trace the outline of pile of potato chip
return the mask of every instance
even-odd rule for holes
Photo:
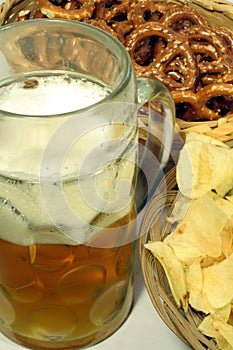
[[[163,241],[149,242],[144,246],[150,250],[163,266],[177,307],[182,307],[186,312],[189,305],[196,310],[203,312],[205,316],[198,328],[206,336],[214,338],[219,348],[225,350],[233,350],[233,150],[223,143],[209,137],[194,133],[187,134],[185,143],[180,153],[177,165],[177,182],[179,190],[179,196],[174,208],[173,214],[167,219],[177,223],[175,229]]]

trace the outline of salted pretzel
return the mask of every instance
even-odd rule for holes
[[[231,55],[233,55],[233,32],[228,29],[228,28],[223,27],[219,27],[216,29],[216,33],[225,41],[226,45],[228,48]]]
[[[130,12],[129,17],[132,21],[134,26],[136,27],[141,24],[148,22],[157,22],[161,21],[165,18],[166,14],[171,7],[173,8],[178,5],[168,1],[140,1],[135,4],[132,8]]]
[[[92,25],[101,29],[116,37],[117,37],[117,35],[113,29],[109,26],[108,26],[106,22],[102,20],[86,19],[82,21],[88,24]]]
[[[91,17],[94,11],[95,5],[94,6],[94,1],[90,0],[77,0],[79,1],[73,0],[67,0],[69,1],[63,3],[63,1],[56,3],[49,0],[38,0],[38,4],[40,8],[42,13],[47,17],[50,18],[61,18],[73,20],[82,20],[87,19]]]
[[[117,36],[120,41],[124,44],[128,35],[134,30],[134,25],[133,27],[132,21],[128,20],[120,22],[115,22],[111,24],[111,27]]]
[[[127,20],[128,18],[128,14],[130,10],[130,8],[132,4],[132,0],[122,0],[116,3],[114,2],[113,1],[111,6],[105,7],[105,10],[104,10],[102,19],[108,22],[113,21],[120,21]]]
[[[131,9],[131,7],[135,2],[137,0],[94,0],[95,2],[95,9],[93,14],[92,19],[105,21],[109,24],[114,21],[118,22],[122,22],[123,21],[128,20],[128,15]]]
[[[189,91],[173,91],[172,94],[176,107],[177,111],[177,117],[180,117],[185,120],[190,121],[199,119],[204,120],[216,120],[223,116],[227,116],[233,113],[233,85],[226,83],[216,83],[214,84],[208,85],[202,88],[196,93]],[[179,114],[181,109],[181,115]]]
[[[116,34],[119,40],[124,43],[126,37],[134,28],[131,20],[129,20],[129,14],[131,7],[135,2],[137,0],[117,0],[119,1],[111,0],[94,0],[96,1],[95,5],[95,9],[93,14],[92,19],[103,22],[105,22],[107,26],[111,27]]]
[[[185,11],[183,6],[175,6],[171,8],[170,9],[162,19],[161,22],[175,31],[180,31],[188,27],[188,28],[194,25],[208,26],[207,22],[206,21],[198,12],[191,8],[187,7],[185,7]]]
[[[148,76],[153,77],[159,80],[168,87],[169,90],[178,88],[185,89],[193,89],[196,79],[196,64],[192,53],[186,41],[171,29],[160,23],[154,22],[140,24],[132,33],[128,35],[125,45],[131,57],[137,75],[142,76]],[[172,74],[168,74],[172,62],[176,60],[178,56],[186,68],[181,71],[178,66],[175,71],[180,73],[181,81],[177,80]],[[150,41],[153,42],[150,49],[148,49],[148,41],[150,45]],[[140,56],[141,52],[145,56],[143,61]],[[158,44],[159,48],[155,49]]]
[[[18,3],[17,3],[9,10],[7,18],[5,20],[4,24],[12,23],[20,21],[22,21],[35,18],[40,18],[45,17],[42,13],[38,4],[37,1],[33,0],[27,1],[29,0],[24,0]]]
[[[231,72],[221,76],[218,80],[215,81],[218,83],[224,83],[233,84],[233,71]]]
[[[183,31],[189,42],[190,47],[197,57],[197,61],[198,67],[200,74],[213,73],[225,73],[230,71],[233,67],[233,60],[229,54],[229,50],[226,44],[222,38],[216,34],[216,32],[210,28],[198,25],[187,28]],[[201,56],[206,55],[206,59],[198,60],[198,54]]]
[[[195,86],[197,74],[196,69],[196,65],[194,57],[188,45],[184,43],[178,44],[171,49],[169,46],[163,51],[157,57],[154,67],[152,67],[151,71],[154,77],[160,80],[170,90],[178,89],[185,90],[189,89],[193,90]],[[173,61],[177,61],[177,57],[182,62],[183,70],[180,66],[176,68],[172,65]]]
[[[197,98],[196,93],[193,92],[193,91],[175,90],[171,92],[176,108],[176,117],[182,119],[186,121],[190,121],[197,120],[197,116],[199,115],[199,109],[197,103]]]

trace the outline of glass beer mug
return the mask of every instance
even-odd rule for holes
[[[121,43],[105,32],[92,26],[72,21],[39,19],[0,27],[0,280],[0,330],[4,335],[17,343],[33,349],[78,349],[97,343],[111,334],[121,325],[129,313],[133,298],[133,261],[136,238],[136,226],[138,211],[135,195],[138,175],[138,131],[137,118],[138,106],[151,99],[163,112],[161,116],[162,132],[161,147],[164,165],[168,159],[172,138],[171,134],[166,135],[165,120],[172,130],[174,109],[171,98],[166,89],[154,80],[143,78],[136,80],[130,58]],[[148,135],[148,150],[159,127],[152,115],[149,127],[155,130],[155,134]]]

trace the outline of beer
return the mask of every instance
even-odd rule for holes
[[[27,346],[34,348],[63,349],[83,347],[96,341],[113,332],[123,322],[129,311],[132,300],[132,263],[134,246],[132,242],[113,248],[100,248],[87,245],[39,244],[28,246],[18,245],[5,240],[0,240],[0,300],[1,304],[0,313],[0,330],[7,336]],[[132,220],[132,214],[130,214],[118,222],[119,226]],[[133,226],[128,225],[128,234],[132,234]],[[104,230],[100,235],[103,240]],[[121,235],[127,234],[122,230]]]
[[[126,125],[108,125],[102,134],[100,129],[91,130],[91,138],[86,135],[76,142],[71,153],[63,163],[62,177],[52,176],[49,172],[49,180],[45,175],[40,173],[44,150],[54,131],[54,118],[49,118],[44,128],[53,130],[48,134],[40,127],[34,131],[35,141],[26,155],[25,146],[28,141],[22,138],[19,151],[7,148],[2,152],[10,158],[0,160],[1,173],[0,179],[0,331],[13,340],[35,349],[75,349],[96,343],[117,329],[127,316],[132,302],[132,269],[135,241],[135,221],[134,190],[124,188],[124,202],[121,207],[115,206],[108,212],[108,204],[113,202],[117,197],[117,184],[122,180],[127,180],[134,187],[136,175],[136,149],[128,147],[122,157],[97,169],[96,173],[78,177],[74,170],[73,154],[75,154],[75,169],[80,169],[87,154],[91,152],[97,141],[103,136],[102,142],[127,134],[129,138],[136,140],[137,136],[134,129]],[[12,113],[21,113],[31,115],[57,114],[65,112],[64,106],[70,111],[86,107],[103,99],[109,92],[106,88],[86,79],[75,79],[62,75],[44,78],[32,77],[4,86],[0,98],[0,108]],[[91,184],[93,180],[99,196],[107,200],[104,208],[104,201],[96,202],[93,207],[85,197],[85,192]],[[61,188],[70,209],[74,216],[63,217],[63,207],[58,200]],[[58,127],[66,120],[62,117],[55,119]],[[28,130],[24,132],[30,136],[31,132]],[[51,200],[54,212],[49,206]],[[48,195],[47,202],[43,199]],[[6,161],[8,166],[3,166]],[[69,97],[67,101],[67,90]]]

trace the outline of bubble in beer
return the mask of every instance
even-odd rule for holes
[[[119,250],[119,252],[116,261],[116,265],[115,269],[116,273],[117,276],[123,278],[128,275],[130,271],[132,266],[133,260],[133,247],[128,244],[129,245],[121,246],[121,248]]]
[[[33,332],[38,339],[47,339],[53,341],[57,341],[63,339],[70,334],[71,334],[77,324],[76,316],[71,310],[64,307],[54,306],[40,306],[42,307],[37,307],[30,311],[28,317],[30,324],[30,326]]]
[[[93,305],[91,309],[89,314],[90,320],[94,325],[98,326],[102,326],[103,323],[111,317],[113,317],[116,311],[117,311],[121,304],[123,299],[124,294],[123,291],[125,287],[126,289],[126,282],[124,281],[120,281],[114,285],[109,288],[105,293],[101,295]]]
[[[4,266],[4,269],[1,270],[1,275],[0,280],[5,286],[19,291],[21,289],[31,286],[39,286],[39,288],[43,286],[42,282],[39,278],[34,272],[30,264],[29,254],[28,251],[28,247],[24,246],[15,245],[9,242],[1,240],[0,251],[0,266]]]
[[[58,282],[57,295],[64,301],[70,304],[76,304],[81,303],[96,297],[102,290],[104,286],[106,278],[107,273],[105,267],[100,265],[84,265],[80,267],[75,268],[71,270],[62,276]],[[85,288],[82,287],[85,286]]]
[[[14,322],[15,318],[15,314],[14,310],[12,306],[8,300],[4,295],[0,293],[0,306],[1,304],[0,311],[0,322],[2,322],[6,324],[10,325]],[[0,288],[1,290],[1,286],[0,284]]]
[[[34,245],[29,248],[31,252],[34,252],[30,254],[34,258],[31,262],[33,267],[40,270],[47,271],[57,271],[63,269],[69,265],[73,263],[75,255],[75,250],[73,246],[66,246],[56,245],[54,251],[48,246],[40,244],[41,245]]]
[[[29,304],[34,303],[40,300],[43,296],[43,285],[34,281],[34,282],[31,283],[27,285],[22,286],[19,288],[14,288],[8,287],[7,289],[8,293],[10,293],[13,299],[21,303],[27,303]]]

